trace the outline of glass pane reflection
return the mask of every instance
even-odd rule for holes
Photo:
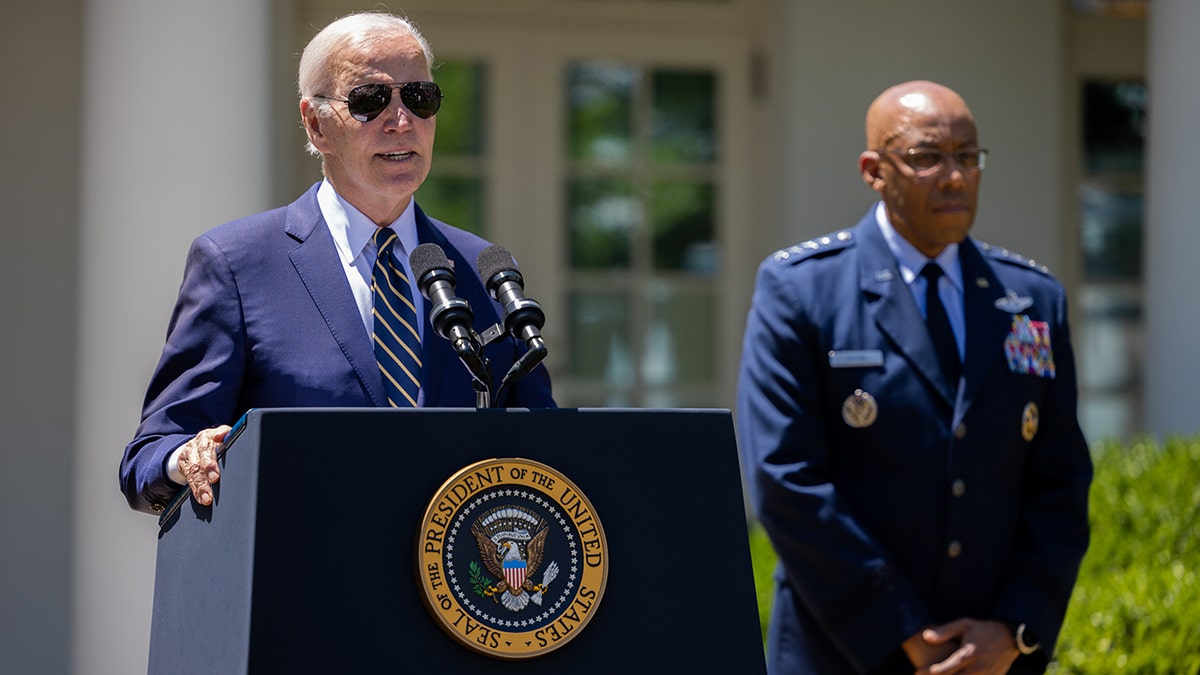
[[[715,376],[715,299],[712,291],[706,290],[697,291],[680,289],[668,283],[656,283],[648,291],[651,318],[646,332],[644,352],[641,365],[642,377],[649,390],[673,385],[710,382]]]
[[[569,181],[568,198],[569,247],[571,266],[576,269],[589,269],[626,268],[630,267],[632,231],[642,219],[640,202],[633,196],[633,188],[626,179],[580,178]]]
[[[1133,80],[1091,80],[1083,84],[1083,175],[1078,191],[1084,278],[1080,289],[1078,306],[1082,319],[1075,332],[1079,360],[1080,420],[1089,438],[1126,438],[1140,427],[1141,355],[1144,349],[1142,330],[1143,171],[1146,140],[1147,90],[1144,82]]]
[[[486,142],[482,111],[487,95],[487,70],[480,61],[450,61],[440,62],[433,75],[446,96],[436,117],[438,129],[430,175],[420,187],[416,196],[418,204],[428,215],[474,233],[486,236],[485,209],[485,168]]]
[[[602,381],[612,389],[629,390],[635,384],[633,350],[630,343],[630,303],[627,295],[617,292],[593,291],[575,291],[570,294],[569,302],[571,363],[570,370],[573,377]]]
[[[443,104],[436,116],[437,126],[437,135],[434,158],[441,156],[478,156],[483,154],[485,145],[482,109],[486,94],[487,79],[483,65],[476,62],[446,61],[438,64],[434,74],[435,79],[444,92]]]
[[[427,215],[473,233],[485,235],[483,208],[483,187],[481,178],[471,177],[443,176],[438,177],[431,175],[420,187],[416,196],[417,203]]]
[[[715,274],[717,270],[717,250],[715,240],[714,189],[711,184],[679,181],[660,181],[653,189],[651,211],[654,236],[654,252],[655,268],[659,270],[678,270],[707,275]]]
[[[1081,242],[1084,255],[1085,277],[1088,281],[1137,280],[1141,278],[1143,199],[1140,185],[1122,185],[1117,181],[1096,180],[1080,186]]]
[[[654,113],[653,132],[653,156],[655,160],[667,162],[709,162],[715,158],[716,150],[714,106],[715,102],[715,78],[711,72],[684,72],[658,70],[653,76]]]
[[[566,73],[567,83],[568,155],[571,159],[613,162],[629,160],[632,156],[633,140],[632,111],[634,90],[639,74],[638,70],[630,66],[597,62],[584,62],[568,66]]]

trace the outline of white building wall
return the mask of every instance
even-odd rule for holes
[[[1195,67],[1200,61],[1200,43],[1194,38],[1200,26],[1200,4],[1194,0],[1154,0],[1150,20],[1148,89],[1149,93],[1149,144],[1147,152],[1146,203],[1144,242],[1145,364],[1145,415],[1147,430],[1161,435],[1196,433],[1200,428],[1200,406],[1196,404],[1195,383],[1200,381],[1200,315],[1196,308],[1196,295],[1200,285],[1200,265],[1195,264],[1200,245],[1200,224],[1197,217],[1196,191],[1200,183],[1200,136],[1195,129],[1200,116],[1200,86]]]
[[[932,79],[958,90],[976,116],[982,144],[992,152],[981,186],[980,206],[973,235],[1032,257],[1061,273],[1069,254],[1061,214],[1063,191],[1060,137],[1063,120],[1061,3],[1042,0],[1011,0],[1004,2],[955,2],[951,0],[846,0],[839,2],[782,2],[785,42],[774,79],[782,85],[780,180],[781,218],[763,244],[763,257],[775,248],[856,223],[876,196],[858,177],[857,156],[864,148],[864,120],[867,105],[888,86],[911,79]]]
[[[75,482],[72,669],[79,673],[144,673],[147,661],[157,528],[156,518],[129,510],[117,488],[117,462],[139,419],[140,405],[151,371],[158,358],[189,242],[199,233],[222,222],[269,207],[268,121],[270,47],[269,0],[211,0],[195,3],[87,0],[85,14],[82,214],[80,282],[81,309],[75,462],[62,478]]]
[[[0,88],[5,94],[4,115],[0,125],[0,146],[5,154],[0,166],[0,312],[3,329],[0,333],[0,492],[0,673],[63,673],[68,666],[72,509],[71,446],[73,442],[78,251],[80,106],[79,83],[81,0],[33,3],[17,12],[6,6],[0,25]]]

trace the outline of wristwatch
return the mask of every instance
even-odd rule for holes
[[[1021,655],[1027,655],[1032,654],[1040,648],[1040,644],[1026,623],[1021,623],[1013,621],[1003,621],[1012,634],[1017,648]]]

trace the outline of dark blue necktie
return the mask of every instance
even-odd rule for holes
[[[393,407],[416,407],[421,375],[421,347],[411,286],[402,268],[394,258],[393,248],[399,237],[389,228],[379,228],[374,237],[378,250],[372,281],[374,301],[374,347],[389,403]]]
[[[957,387],[961,366],[957,344],[944,306],[938,291],[938,282],[943,273],[942,268],[935,262],[930,261],[924,266],[919,274],[926,279],[925,301],[926,305],[926,322],[943,375],[952,388]]]

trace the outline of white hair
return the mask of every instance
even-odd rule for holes
[[[422,49],[430,79],[433,60],[433,54],[428,42],[413,23],[405,18],[382,11],[365,11],[346,15],[332,22],[316,34],[306,46],[301,56],[298,71],[298,92],[301,100],[308,100],[318,115],[325,116],[331,114],[331,106],[326,99],[312,98],[319,95],[328,95],[334,85],[333,64],[335,57],[347,48],[365,50],[374,42],[392,38],[399,34],[409,34]],[[310,141],[306,146],[308,153],[315,155],[320,154]]]

